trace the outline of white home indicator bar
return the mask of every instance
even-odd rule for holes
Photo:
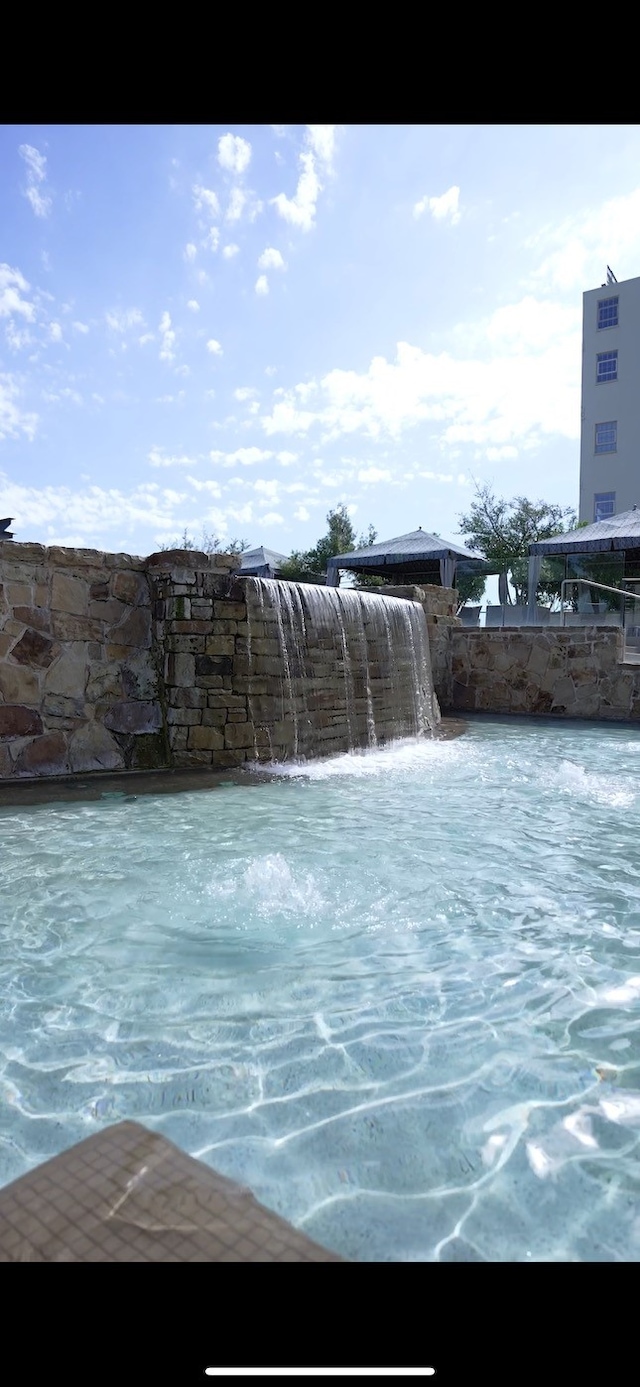
[[[339,1377],[357,1377],[361,1376],[372,1377],[408,1377],[431,1376],[435,1374],[434,1367],[397,1367],[393,1368],[381,1367],[349,1367],[335,1368],[313,1367],[287,1368],[263,1367],[259,1368],[221,1367],[207,1367],[204,1374],[211,1376],[238,1377],[288,1377],[292,1376]]]

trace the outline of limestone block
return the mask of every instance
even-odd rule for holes
[[[42,732],[42,724],[40,716],[34,709],[19,705],[4,703],[0,705],[0,739],[4,741],[18,737],[36,735]]]
[[[213,676],[232,675],[233,671],[233,659],[229,656],[201,655],[195,657],[195,677],[198,679],[203,676]]]
[[[52,627],[54,636],[61,641],[94,641],[101,642],[103,638],[103,626],[101,621],[54,611],[52,615]]]
[[[168,635],[165,640],[165,649],[171,652],[187,654],[204,654],[206,637],[202,635],[195,636],[179,635]]]
[[[54,572],[52,586],[51,604],[53,611],[78,616],[86,616],[88,612],[88,586],[85,580],[77,578],[66,573]]]
[[[228,710],[225,706],[205,708],[202,714],[202,723],[206,726],[222,726],[226,723],[228,715],[231,718],[241,710],[232,709]],[[245,712],[244,717],[247,717]]]
[[[187,746],[191,750],[223,750],[225,745],[224,736],[222,730],[215,727],[202,725],[190,727]]]
[[[41,675],[39,671],[23,666],[6,663],[0,663],[0,694],[6,703],[25,705],[33,704],[38,706],[40,698],[40,687]]]
[[[92,721],[74,732],[69,741],[69,759],[71,770],[77,772],[96,770],[119,770],[124,768],[124,760],[120,749],[114,739],[102,725]]]
[[[248,722],[240,723],[233,723],[227,722],[224,728],[224,746],[229,749],[253,747],[254,733],[252,725]],[[293,725],[290,732],[293,736]]]
[[[11,650],[11,658],[21,664],[38,668],[47,668],[52,662],[57,652],[54,643],[42,633],[30,629],[26,631],[14,645]]]
[[[9,607],[22,606],[30,607],[33,600],[33,587],[31,583],[19,582],[6,582],[4,585],[4,598]]]
[[[176,707],[169,707],[167,711],[167,720],[169,725],[192,726],[199,725],[203,720],[203,714],[202,710],[196,708]],[[208,711],[205,708],[204,713]]]
[[[245,621],[247,618],[247,610],[246,603],[242,602],[225,601],[219,600],[214,602],[214,617],[220,619],[227,619],[239,621]]]
[[[207,695],[206,690],[193,688],[174,687],[169,689],[169,704],[174,707],[191,708],[205,708],[207,705]]]
[[[15,763],[15,774],[22,776],[34,776],[64,774],[69,771],[69,764],[65,734],[59,730],[36,737],[29,743],[23,747]]]
[[[195,680],[195,658],[193,654],[179,653],[169,655],[167,663],[167,671],[166,678],[168,684],[186,687],[193,687]]]
[[[139,649],[145,649],[151,647],[151,613],[149,608],[132,608],[117,625],[112,626],[110,633],[110,639],[116,644],[134,646]]]
[[[91,618],[113,625],[121,620],[130,609],[125,604],[114,598],[110,598],[107,600],[91,600],[89,603],[88,613]]]
[[[44,680],[44,690],[50,692],[64,694],[73,697],[80,697],[84,696],[87,679],[87,646],[82,642],[77,642],[67,649],[62,651],[59,656],[47,671]]]
[[[111,582],[111,590],[115,598],[130,606],[148,606],[150,602],[149,585],[144,574],[126,570],[116,572],[113,576]]]
[[[48,608],[44,608],[32,606],[16,606],[13,610],[14,619],[23,623],[46,634],[51,634],[51,614]]]
[[[232,635],[218,635],[214,636],[208,635],[205,644],[205,651],[207,656],[233,656],[236,648],[235,644],[236,638]]]
[[[159,705],[155,702],[141,701],[132,701],[113,704],[109,709],[104,718],[104,725],[112,731],[124,733],[146,733],[158,730],[161,725],[161,717]]]

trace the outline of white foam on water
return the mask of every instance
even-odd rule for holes
[[[275,853],[253,858],[236,876],[221,882],[213,882],[208,886],[209,894],[220,897],[238,897],[244,900],[260,914],[268,916],[287,914],[306,917],[315,914],[325,906],[325,901],[312,872],[294,871],[282,854]]]
[[[365,749],[316,760],[248,765],[247,769],[268,776],[320,781],[338,777],[351,777],[364,778],[381,776],[396,771],[414,771],[421,768],[430,769],[445,765],[453,765],[462,760],[470,761],[471,749],[467,744],[463,750],[458,744],[429,738],[409,738],[390,743],[383,747]]]
[[[584,767],[568,760],[562,760],[556,770],[551,772],[546,767],[544,773],[545,783],[552,788],[578,799],[583,799],[616,808],[629,808],[636,801],[636,793],[628,786],[621,785],[619,780],[613,784],[611,775],[606,773],[601,774],[586,771]]]

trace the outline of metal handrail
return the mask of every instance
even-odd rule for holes
[[[561,582],[561,601],[567,600],[564,595],[564,589],[569,583],[573,586],[582,585],[601,591],[610,593],[619,597],[627,598],[640,603],[640,595],[635,594],[623,589],[611,587],[588,579],[580,578],[567,578]]]

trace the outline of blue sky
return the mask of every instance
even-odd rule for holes
[[[582,291],[602,284],[609,263],[620,280],[640,275],[640,127],[588,126],[4,126],[0,134],[0,515],[14,515],[16,538],[148,554],[186,529],[265,544],[282,552],[309,546],[324,532],[327,509],[345,501],[358,531],[373,523],[382,539],[420,526],[454,538],[477,481],[490,481],[499,493],[577,506],[579,450]]]

